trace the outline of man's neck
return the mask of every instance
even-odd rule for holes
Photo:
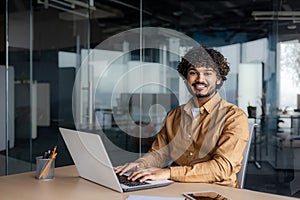
[[[213,98],[213,96],[218,92],[216,92],[211,95],[207,97],[198,97],[194,96],[194,103],[195,107],[199,107],[200,108],[202,106],[212,98]]]

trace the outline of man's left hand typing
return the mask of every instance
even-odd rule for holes
[[[142,182],[143,182],[147,180],[166,180],[170,179],[170,169],[168,168],[155,168],[151,167],[149,168],[145,168],[134,171],[128,178],[129,180],[133,180],[133,181],[138,179]]]

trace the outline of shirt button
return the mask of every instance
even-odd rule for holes
[[[191,152],[188,154],[191,156],[194,154]]]
[[[191,138],[191,135],[189,133],[188,137]]]

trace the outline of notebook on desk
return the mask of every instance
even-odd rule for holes
[[[108,156],[107,152],[100,136],[96,134],[88,133],[80,131],[67,129],[63,128],[59,128],[60,131],[68,149],[74,162],[80,176],[81,177],[88,180],[109,188],[121,192],[132,191],[164,186],[165,186],[170,184],[174,182],[169,180],[153,181],[146,181],[140,185],[140,181],[125,183],[121,183],[120,180],[127,181],[127,178],[122,177],[118,177],[114,171],[114,169]]]

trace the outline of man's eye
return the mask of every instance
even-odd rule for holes
[[[205,72],[204,74],[205,76],[209,76],[212,75],[212,72]]]
[[[192,71],[188,73],[191,75],[195,75],[197,73]]]

